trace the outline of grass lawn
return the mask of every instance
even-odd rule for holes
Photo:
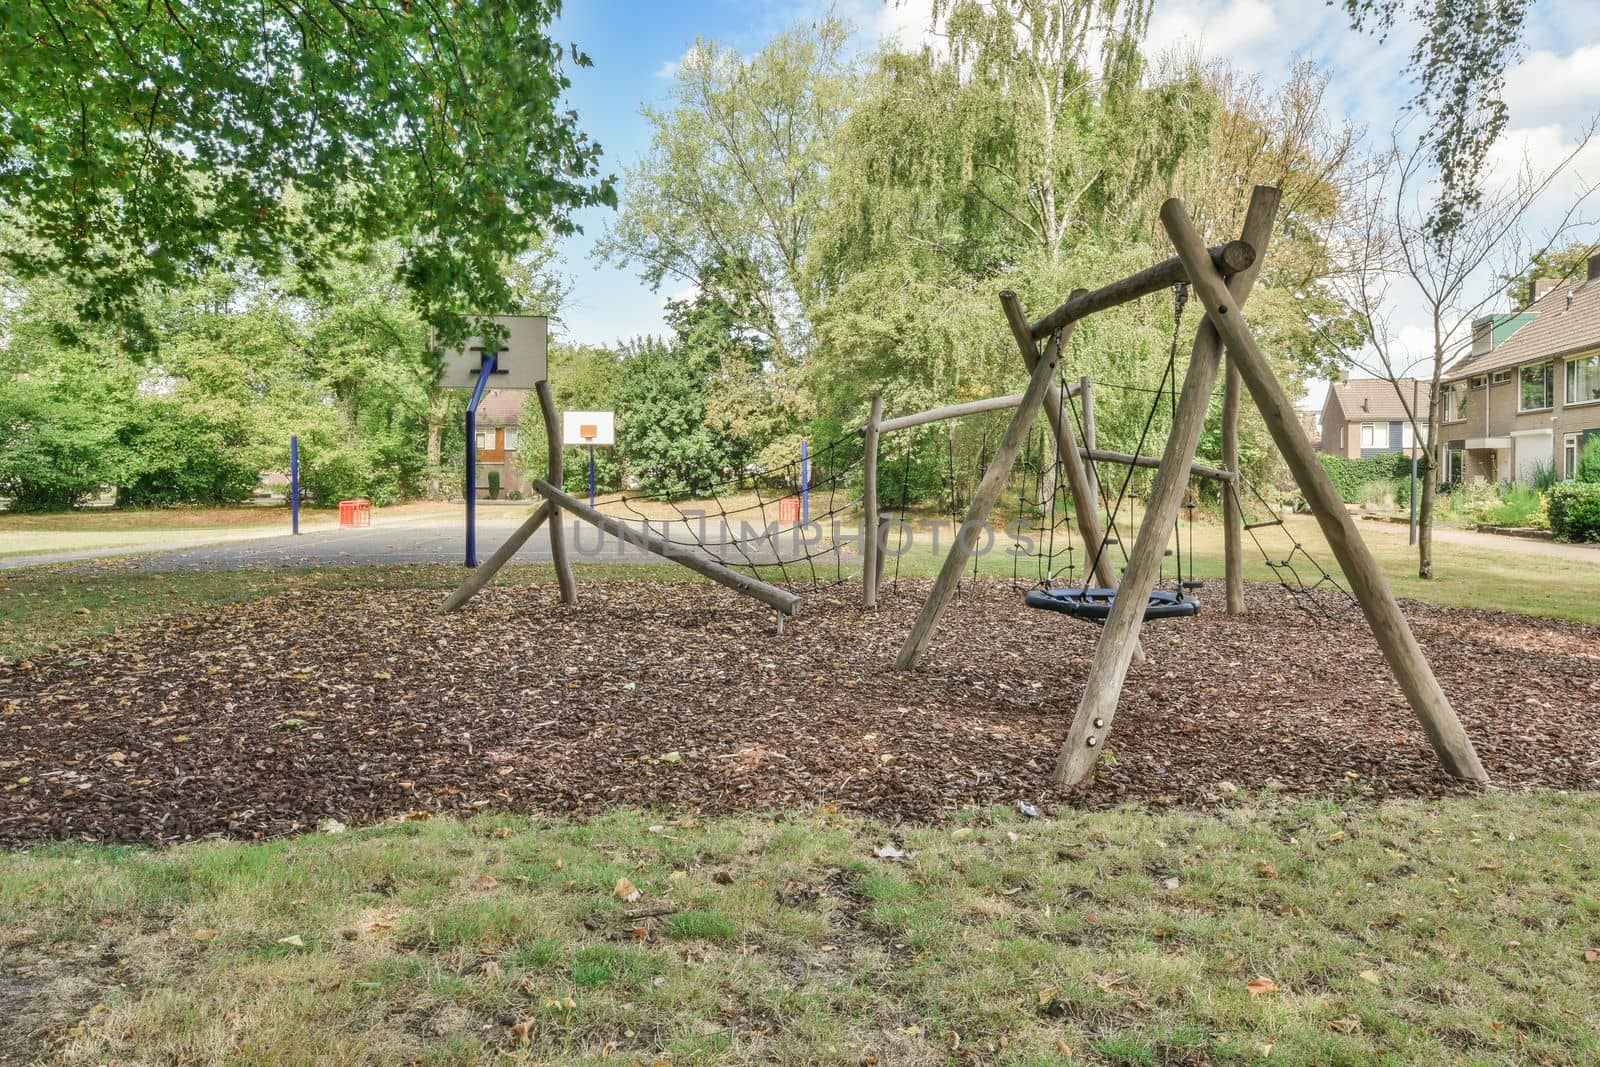
[[[1600,1003],[1600,798],[1544,795],[1364,807],[1248,798],[1221,815],[1127,810],[1032,821],[1002,810],[935,827],[898,829],[827,813],[701,821],[624,810],[582,822],[503,817],[426,821],[262,844],[203,843],[165,852],[64,845],[11,856],[0,869],[0,995],[18,1031],[61,1042],[61,1062],[307,1063],[968,1063],[1593,1063],[1600,1059],[1595,1004]]]

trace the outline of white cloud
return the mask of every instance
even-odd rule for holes
[[[1277,13],[1269,0],[1233,0],[1223,5],[1183,1],[1161,6],[1152,18],[1145,48],[1149,55],[1159,55],[1172,50],[1192,50],[1205,58],[1227,58],[1253,43],[1267,38],[1279,30]]]
[[[897,42],[902,48],[913,49],[936,42],[937,38],[932,32],[932,0],[878,0],[876,14],[869,19],[860,22],[866,29],[868,34],[880,43]]]
[[[1587,101],[1600,102],[1600,43],[1578,48],[1565,57],[1549,50],[1536,52],[1506,73],[1505,100],[1514,119],[1522,121],[1551,110],[1566,110]]]
[[[1578,140],[1561,123],[1548,123],[1543,125],[1506,131],[1490,151],[1488,186],[1492,188],[1509,186],[1525,169],[1536,177],[1541,177],[1559,165],[1576,151],[1576,155],[1540,198],[1550,212],[1561,212],[1586,189],[1600,183],[1600,139],[1592,139],[1580,148]]]
[[[675,77],[682,65],[680,60],[669,60],[663,62],[655,72],[655,76],[660,79],[669,80]]]

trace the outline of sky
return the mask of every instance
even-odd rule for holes
[[[674,65],[697,37],[709,38],[749,54],[782,29],[832,11],[855,25],[858,47],[867,52],[890,36],[914,43],[926,30],[928,0],[883,3],[866,0],[779,3],[774,0],[709,0],[639,4],[622,0],[569,0],[553,32],[558,41],[574,42],[594,60],[593,68],[573,70],[569,104],[578,111],[582,126],[604,149],[603,171],[620,176],[648,150],[651,131],[639,108],[667,103]],[[1308,57],[1332,77],[1327,102],[1335,117],[1348,118],[1383,143],[1414,93],[1405,71],[1412,36],[1402,29],[1387,43],[1350,30],[1339,11],[1318,0],[1157,0],[1146,50],[1155,55],[1168,49],[1193,50],[1260,78],[1269,89],[1282,83],[1296,61]],[[1526,31],[1526,55],[1506,79],[1510,127],[1495,156],[1502,167],[1512,167],[1525,157],[1536,163],[1554,160],[1600,109],[1600,19],[1595,19],[1591,0],[1536,0]],[[580,343],[609,344],[643,334],[664,332],[663,308],[672,291],[653,292],[632,271],[594,259],[591,247],[616,216],[610,209],[589,209],[577,218],[584,232],[563,242],[564,270],[573,283],[572,299],[564,315],[564,336]],[[1590,146],[1561,187],[1550,191],[1552,203],[1576,189],[1579,180],[1600,180],[1600,142]],[[1412,307],[1394,308],[1402,336],[1420,334],[1421,323]]]

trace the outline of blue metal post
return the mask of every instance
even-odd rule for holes
[[[808,438],[803,437],[801,444],[801,516],[802,526],[809,525],[809,496],[810,470],[809,443]]]
[[[290,498],[292,534],[299,535],[300,504],[299,461],[298,439],[297,435],[291,435],[291,465],[289,494]]]
[[[595,505],[596,489],[596,472],[595,449],[591,444],[588,449],[589,455],[589,480],[588,484],[589,490],[589,504],[591,508]]]
[[[474,568],[478,565],[475,522],[476,478],[476,412],[489,381],[497,366],[497,356],[486,352],[482,357],[479,376],[468,404],[465,417],[466,445],[466,534],[465,566]]]

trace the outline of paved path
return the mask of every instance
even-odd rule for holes
[[[151,572],[294,568],[404,564],[464,564],[464,517],[444,515],[394,519],[363,528],[325,529],[301,534],[224,532],[202,541],[150,543],[0,558],[0,569],[11,570],[40,565],[82,563],[126,556],[129,565]],[[568,548],[576,562],[659,563],[662,558],[604,533],[586,523],[569,518],[565,526]],[[520,508],[508,515],[479,512],[477,541],[480,561],[493,553],[523,522],[527,514]],[[814,551],[784,534],[758,552],[751,548],[749,558],[732,551],[723,554],[730,564],[796,559]],[[547,531],[541,528],[513,558],[520,563],[548,562],[551,558]],[[670,525],[674,540],[691,541],[693,536],[685,524],[675,523]],[[715,539],[715,527],[699,536]],[[833,567],[832,553],[827,554],[826,566]]]
[[[1435,544],[1454,544],[1492,550],[1510,555],[1567,560],[1600,564],[1600,544],[1571,544],[1535,538],[1519,537],[1448,527],[1436,527],[1434,531]],[[1357,527],[1366,539],[1405,543],[1408,536],[1408,525],[1380,520],[1360,520]]]

